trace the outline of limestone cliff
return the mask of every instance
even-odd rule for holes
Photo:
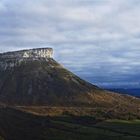
[[[14,67],[18,65],[22,62],[25,61],[25,62],[27,61],[36,60],[43,59],[48,60],[46,59],[52,58],[53,54],[53,49],[51,48],[36,48],[38,49],[33,49],[18,51],[13,52],[1,53],[0,56],[0,70],[4,70],[8,69],[12,67]]]

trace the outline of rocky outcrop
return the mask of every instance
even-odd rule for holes
[[[18,65],[22,62],[24,61],[33,60],[37,60],[42,59],[49,60],[47,59],[52,58],[53,54],[53,49],[51,48],[36,48],[38,49],[33,49],[18,51],[13,52],[1,53],[0,56],[0,70],[5,70]]]
[[[13,58],[11,59],[15,58],[19,59],[26,58],[51,58],[53,54],[53,49],[51,48],[39,48],[35,49],[24,50],[20,51],[10,52],[0,54],[0,59],[4,59],[11,58],[9,59]]]

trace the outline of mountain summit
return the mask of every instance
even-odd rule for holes
[[[77,76],[66,69],[61,65],[53,59],[53,49],[49,48],[40,48],[38,49],[34,49],[10,52],[0,54],[0,102],[7,105],[22,106],[48,106],[74,107],[98,108],[103,109],[111,114],[111,112],[120,113],[126,112],[127,113],[132,113],[133,115],[140,116],[140,100],[134,97],[122,95],[103,90],[98,87],[87,82],[83,80]]]
[[[49,104],[57,105],[70,104],[68,105],[79,104],[87,104],[89,94],[93,89],[95,90],[99,89],[97,87],[81,79],[72,73],[67,70],[52,58],[53,53],[53,49],[49,48],[41,48],[37,49],[34,49],[11,52],[0,54],[0,78],[1,76],[0,83],[0,100],[9,104],[17,104],[26,105],[24,104],[33,105],[51,105]]]

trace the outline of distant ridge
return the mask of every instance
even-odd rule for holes
[[[108,87],[107,91],[108,90],[122,94],[126,94],[140,98],[140,88],[111,88],[109,89]]]

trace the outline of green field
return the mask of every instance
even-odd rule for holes
[[[3,108],[5,109],[0,109],[0,134],[3,138],[0,137],[0,140],[140,140],[140,120],[127,121],[119,120],[98,120],[93,117],[84,116],[82,117],[70,116],[64,115],[66,116],[52,117],[38,116],[20,111],[8,108]]]
[[[140,140],[140,133],[139,135],[140,129],[140,121],[126,121],[128,122],[117,120],[111,120],[107,121],[99,122],[95,124],[90,124],[88,121],[87,125],[85,121],[85,123],[81,122],[74,123],[72,119],[70,123],[70,118],[68,119],[65,118],[64,121],[62,119],[58,120],[53,119],[52,123],[64,129],[51,129],[52,136],[51,134],[48,139],[53,140],[75,140]]]

